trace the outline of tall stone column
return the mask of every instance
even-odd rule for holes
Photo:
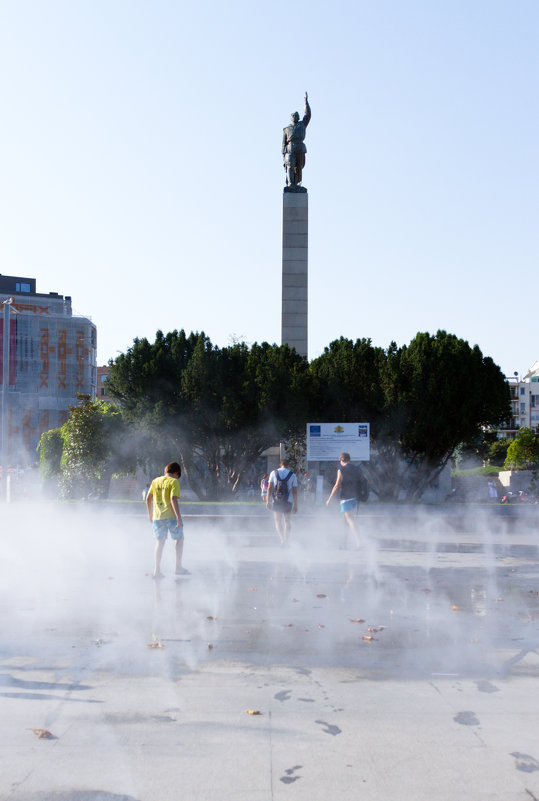
[[[282,314],[281,341],[296,349],[298,353],[306,357],[308,353],[308,192],[283,191],[282,282]]]

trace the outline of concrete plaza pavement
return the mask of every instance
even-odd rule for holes
[[[342,520],[326,511],[295,517],[290,545],[280,549],[268,515],[240,521],[187,517],[184,562],[191,576],[173,576],[171,543],[165,546],[162,581],[151,580],[153,536],[144,517],[90,513],[89,507],[37,507],[29,520],[23,507],[3,507],[4,537],[0,547],[2,622],[0,645],[0,801],[226,801],[230,799],[320,801],[330,798],[376,801],[531,801],[539,799],[539,608],[538,531],[529,515],[506,520],[487,510],[456,516],[361,511],[362,549],[343,550]]]

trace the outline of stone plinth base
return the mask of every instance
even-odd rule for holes
[[[306,357],[308,353],[308,195],[306,190],[302,192],[283,192],[282,291],[282,315],[281,342],[295,348],[298,353]]]

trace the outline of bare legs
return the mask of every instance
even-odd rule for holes
[[[184,542],[183,537],[175,541],[175,572],[180,574],[183,570],[182,565],[183,546]]]
[[[155,561],[153,577],[158,578],[162,577],[161,568],[161,560],[166,539],[156,540],[155,549]],[[175,573],[179,574],[183,573],[187,573],[182,566],[182,560],[184,539],[182,538],[175,540]]]
[[[355,510],[344,512],[344,520],[347,531],[353,534],[356,549],[360,548],[360,540],[356,522],[355,517]],[[345,547],[346,545],[346,537],[345,539]]]
[[[288,540],[290,531],[290,514],[285,514],[278,512],[274,512],[274,520],[275,526],[281,545],[285,545]]]
[[[155,549],[155,561],[153,577],[158,578],[162,576],[160,568],[161,564],[161,559],[166,539],[156,540]]]

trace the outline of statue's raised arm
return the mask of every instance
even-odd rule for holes
[[[305,155],[307,151],[304,141],[306,133],[306,128],[310,121],[311,117],[311,109],[308,100],[308,95],[305,91],[305,107],[303,120],[301,120],[297,111],[291,115],[291,124],[284,128],[283,135],[282,151],[284,158],[284,166],[286,174],[286,185],[284,191],[293,192],[306,192],[307,190],[301,186],[302,176],[302,171],[305,164]]]
[[[308,95],[306,91],[305,93],[305,105],[303,122],[306,127],[309,123],[311,118],[311,109],[308,100]]]

